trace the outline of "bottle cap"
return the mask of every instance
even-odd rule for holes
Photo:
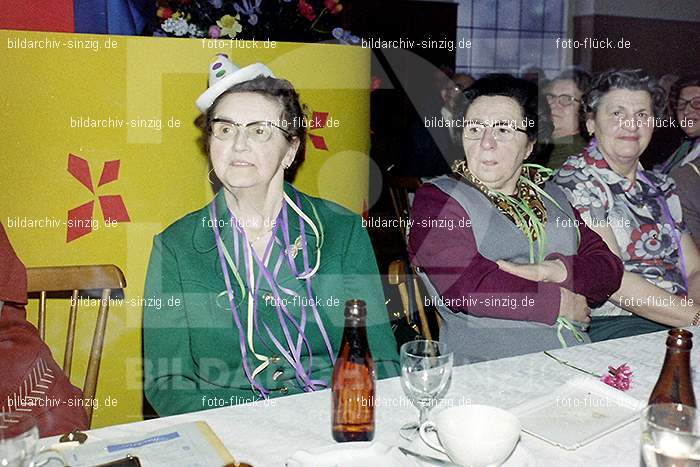
[[[366,308],[366,304],[363,300],[357,299],[352,299],[345,302],[345,317],[365,318],[367,313]]]

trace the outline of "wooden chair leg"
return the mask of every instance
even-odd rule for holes
[[[414,276],[413,280],[415,299],[417,306],[420,320],[421,324],[421,329],[424,336],[427,340],[433,340],[424,306],[418,285],[418,280]]]
[[[399,293],[402,306],[403,317],[409,325],[412,325],[411,317],[409,315],[410,306],[408,290],[406,284],[405,263],[403,260],[395,260],[389,265],[387,279],[389,284],[397,286]]]
[[[85,405],[90,425],[92,418],[93,404],[92,400],[95,398],[97,381],[105,334],[109,305],[109,298],[111,293],[111,289],[104,289],[96,322],[96,326],[86,374],[83,393],[84,399],[89,402]]]
[[[401,298],[402,306],[403,304],[404,317],[408,325],[412,325],[411,318],[409,315],[410,306],[409,305],[409,297],[407,288],[405,283],[400,283],[398,286],[399,293]]]

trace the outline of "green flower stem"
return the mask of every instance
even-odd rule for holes
[[[309,28],[310,32],[312,29],[313,31],[315,26],[318,22],[323,16],[327,11],[327,10],[325,7],[319,14]]]
[[[547,351],[542,352],[547,356],[553,359],[559,363],[581,372],[595,377],[599,379],[601,378],[601,375],[591,372],[575,366],[565,361],[560,359]]]

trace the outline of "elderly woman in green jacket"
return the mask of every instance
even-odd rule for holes
[[[379,378],[397,376],[399,367],[395,340],[390,327],[372,246],[358,216],[332,202],[308,196],[284,181],[284,171],[302,160],[306,135],[303,112],[296,92],[288,81],[275,78],[266,66],[258,63],[239,69],[222,54],[210,67],[210,88],[196,101],[206,120],[206,140],[213,170],[223,186],[210,204],[178,220],[155,238],[146,283],[146,299],[158,297],[163,308],[144,307],[144,368],[146,397],[159,415],[169,415],[327,388],[330,384],[334,360],[340,344],[344,322],[344,301],[358,297],[368,302],[367,331]]]

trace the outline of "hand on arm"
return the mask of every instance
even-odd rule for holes
[[[538,264],[532,264],[518,265],[504,261],[498,261],[500,269],[523,278],[543,282],[553,282],[577,294],[585,296],[591,305],[605,301],[613,292],[619,288],[623,271],[622,261],[608,247],[601,237],[589,228],[585,224],[578,212],[574,211],[575,219],[579,227],[580,242],[575,254],[567,255],[556,253],[549,254],[545,260]]]
[[[562,287],[560,290],[561,295],[559,312],[559,316],[569,319],[569,320],[584,323],[590,323],[590,309],[587,303],[586,297],[572,292],[567,289]]]
[[[554,260],[546,260],[540,263],[532,264],[517,264],[502,260],[496,261],[501,270],[527,280],[539,282],[543,282],[562,283],[566,281],[568,273],[565,265],[560,259]]]

